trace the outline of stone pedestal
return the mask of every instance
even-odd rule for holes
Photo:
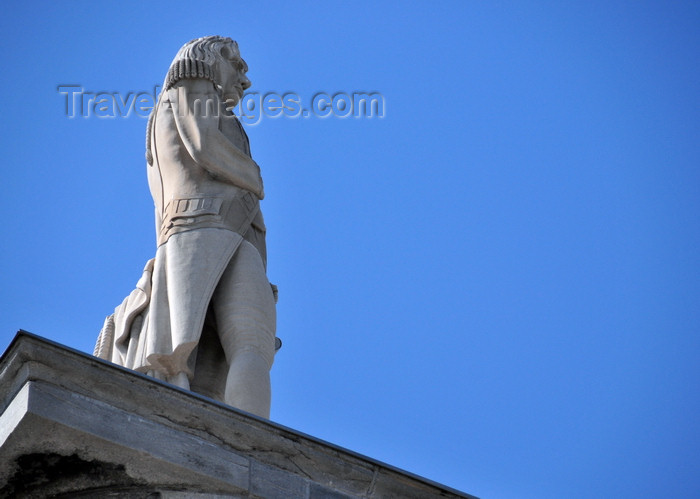
[[[473,497],[249,414],[21,331],[0,360],[0,497],[50,497],[207,498],[230,497],[279,498],[426,498],[430,497],[463,498]]]

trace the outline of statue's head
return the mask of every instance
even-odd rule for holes
[[[248,69],[246,64],[241,57],[237,43],[229,37],[207,36],[190,41],[181,47],[170,66],[164,85],[165,91],[182,78],[206,78],[212,81],[220,91],[224,99],[232,101],[234,105],[240,100],[245,90],[250,87],[251,83],[245,75]]]

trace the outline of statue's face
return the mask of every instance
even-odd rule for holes
[[[228,101],[234,101],[230,104],[234,105],[238,103],[242,97],[245,90],[251,86],[251,83],[245,74],[249,68],[240,55],[238,48],[231,44],[223,48],[221,54],[222,58],[219,69],[224,98]]]

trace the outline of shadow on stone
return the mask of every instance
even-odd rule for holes
[[[130,489],[129,497],[148,498],[160,496],[156,493],[147,492],[132,478],[128,476],[123,465],[96,461],[85,461],[75,454],[68,456],[51,453],[35,453],[19,456],[15,461],[17,470],[0,492],[0,496],[20,498],[45,497],[68,497],[63,494],[70,494],[72,498],[82,491],[79,497],[90,497],[93,493],[104,496],[104,492]],[[143,493],[138,493],[139,488]],[[96,489],[102,489],[99,493]]]

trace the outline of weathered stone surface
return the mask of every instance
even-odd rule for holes
[[[0,361],[0,497],[158,497],[178,499],[189,497],[325,498],[336,499],[351,497],[380,498],[472,497],[204,397],[26,333],[20,332]]]
[[[302,477],[275,467],[265,465],[256,461],[251,461],[251,476],[250,491],[253,496],[269,499],[283,499],[293,497],[306,497],[310,482]]]

